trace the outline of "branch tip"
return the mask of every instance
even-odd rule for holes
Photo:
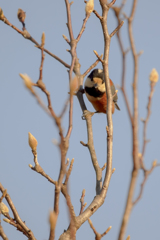
[[[80,142],[83,146],[88,147],[88,144],[86,144],[82,141],[80,141]]]
[[[102,168],[101,167],[102,171],[106,168],[107,164],[106,162]]]
[[[113,37],[119,30],[123,25],[124,23],[124,21],[121,21],[117,28],[110,34],[110,37]]]
[[[152,166],[153,168],[157,166],[157,160],[154,160],[152,164]]]

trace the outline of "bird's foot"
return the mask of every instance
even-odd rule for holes
[[[86,120],[87,115],[91,115],[91,117],[97,112],[91,112],[87,110],[84,110],[84,112],[82,116],[82,120]]]

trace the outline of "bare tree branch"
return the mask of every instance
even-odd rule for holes
[[[133,117],[132,124],[133,148],[132,152],[133,156],[133,167],[131,179],[129,189],[126,205],[120,230],[119,236],[118,240],[123,240],[124,238],[125,233],[126,229],[129,219],[133,205],[132,200],[133,202],[133,197],[136,184],[139,170],[139,160],[138,153],[139,149],[138,144],[138,93],[137,89],[138,77],[138,56],[136,52],[133,35],[132,30],[132,26],[133,18],[135,13],[137,2],[137,0],[134,0],[130,17],[128,19],[128,29],[130,42],[134,63],[134,68],[133,87]]]
[[[142,157],[141,159],[143,160],[145,152],[147,142],[148,142],[146,135],[147,127],[148,122],[150,117],[151,111],[151,107],[152,99],[154,92],[154,86],[155,86],[154,84],[150,84],[150,93],[148,99],[147,110],[147,114],[146,119],[142,122],[144,123],[143,132],[143,142],[142,153]]]
[[[92,221],[89,219],[88,218],[88,223],[89,221],[90,226],[92,229],[95,235],[95,239],[97,240],[101,240],[101,238],[107,234],[111,229],[112,227],[111,226],[102,234],[98,233],[93,225]]]
[[[77,43],[80,39],[85,29],[86,24],[90,16],[91,15],[87,15],[83,21],[83,24],[81,29],[76,39],[77,41]]]
[[[100,2],[102,9],[102,18],[101,23],[104,36],[104,50],[103,69],[105,77],[106,94],[107,98],[107,122],[108,126],[107,139],[107,167],[105,177],[103,184],[102,190],[100,194],[100,195],[103,199],[106,196],[110,181],[112,173],[112,159],[113,139],[113,131],[112,112],[112,97],[110,85],[109,74],[108,66],[109,56],[109,51],[111,38],[108,32],[107,23],[107,19],[109,8],[112,4],[113,5],[115,1],[112,1],[108,6],[102,1],[100,1]]]
[[[128,51],[125,51],[123,45],[120,33],[120,30],[119,32],[118,30],[117,35],[118,40],[122,55],[122,71],[121,84],[121,88],[124,98],[127,109],[128,114],[131,122],[131,124],[133,124],[132,121],[133,121],[132,116],[131,109],[128,98],[125,88],[125,82],[126,66],[126,55]],[[121,21],[120,18],[120,14],[125,3],[123,2],[125,1],[123,1],[120,7],[112,7],[113,11],[114,9],[115,15],[117,18],[118,23],[119,25]]]
[[[85,72],[84,74],[83,72],[83,78],[94,68],[96,67],[100,60],[98,58]],[[101,54],[100,58],[104,57],[103,56],[103,54]]]
[[[35,238],[33,233],[32,232],[21,219],[11,199],[8,193],[7,193],[5,197],[5,198],[9,205],[11,209],[14,216],[14,218],[17,224],[19,224],[21,228],[22,228],[25,233],[25,235],[29,237],[32,240],[36,240],[36,238]],[[0,184],[0,191],[3,193],[5,190],[1,183]]]
[[[140,191],[138,196],[133,203],[133,207],[141,198],[143,193],[144,187],[149,175],[151,174],[155,167],[156,167],[160,166],[160,164],[157,164],[156,160],[154,161],[153,162],[152,166],[150,170],[144,170],[144,178],[141,184]]]
[[[117,28],[110,34],[110,37],[113,37],[119,30],[123,25],[124,23],[124,21],[121,21]]]
[[[1,239],[8,240],[8,238],[5,233],[2,226],[1,225],[1,218],[0,221],[0,236],[3,238]],[[0,213],[0,215],[1,215],[1,214]]]
[[[96,155],[95,148],[94,150],[93,135],[92,124],[91,119],[93,114],[87,111],[87,112],[84,113],[85,119],[86,119],[87,129],[88,139],[88,143],[85,145],[88,147],[90,154],[93,166],[95,170],[96,174],[96,194],[100,194],[102,187],[102,170],[99,165]]]
[[[4,21],[3,22],[11,27],[25,38],[31,41],[36,44],[37,48],[41,49],[41,47],[36,40],[35,41],[28,32],[27,30],[22,31],[20,30],[9,22],[7,18],[5,16],[2,18],[0,18],[0,20]],[[49,55],[54,58],[62,64],[67,68],[71,68],[69,67],[71,66],[66,63],[61,59],[46,49],[44,47],[44,51]]]

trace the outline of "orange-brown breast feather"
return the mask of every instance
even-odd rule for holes
[[[90,101],[95,109],[95,110],[99,112],[106,113],[107,103],[106,93],[101,97],[103,98],[93,99],[94,98],[90,99]],[[113,102],[112,105],[112,114],[114,113],[115,107]]]

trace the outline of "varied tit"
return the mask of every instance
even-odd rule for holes
[[[107,103],[106,91],[104,79],[104,74],[103,70],[99,69],[94,69],[86,79],[84,89],[85,89],[85,93],[88,99],[92,104],[96,111],[99,112],[106,113]],[[113,97],[112,110],[112,115],[114,112],[115,108],[119,110],[121,110],[120,109],[117,103],[118,97],[116,92],[115,91],[115,87],[113,83],[110,78],[110,80],[111,92]]]

